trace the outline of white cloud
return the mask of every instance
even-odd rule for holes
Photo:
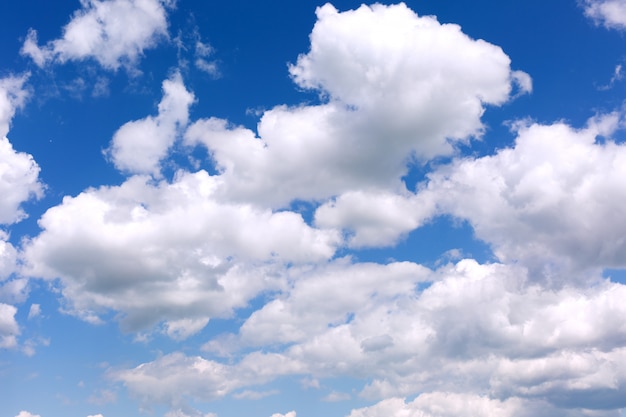
[[[201,318],[197,319],[183,318],[185,319],[172,320],[165,323],[165,333],[171,338],[177,340],[183,340],[194,334],[198,333],[201,330],[208,324],[210,318]]]
[[[350,413],[349,417],[386,417],[390,416],[405,417],[490,417],[494,416],[503,417],[511,417],[520,416],[524,406],[523,402],[516,400],[500,401],[474,395],[447,393],[429,393],[418,396],[414,401],[407,403],[402,398],[392,398],[384,400],[373,406],[354,410]]]
[[[30,154],[15,151],[6,137],[0,137],[0,195],[2,195],[2,199],[0,199],[0,223],[9,224],[17,222],[25,218],[27,214],[19,207],[22,203],[32,198],[40,198],[43,194],[43,186],[38,180],[40,168]]]
[[[610,136],[623,122],[619,113],[593,118],[583,130],[561,122],[550,125],[518,123],[516,145],[482,158],[459,158],[431,173],[415,194],[407,191],[399,180],[409,163],[452,152],[452,145],[482,134],[481,116],[486,105],[500,105],[514,95],[532,91],[530,76],[510,69],[509,59],[498,47],[466,37],[456,25],[442,25],[431,17],[418,17],[403,5],[362,7],[342,14],[329,5],[320,8],[309,51],[289,68],[297,86],[318,90],[325,103],[317,106],[277,107],[263,114],[257,133],[216,118],[200,120],[185,131],[187,145],[205,144],[221,174],[179,172],[171,182],[135,175],[119,186],[91,188],[47,211],[40,220],[42,234],[24,243],[25,275],[60,281],[66,311],[96,323],[105,312],[116,311],[124,329],[134,331],[154,327],[177,341],[202,331],[212,317],[227,317],[261,293],[270,299],[246,319],[236,333],[222,335],[203,346],[206,352],[232,355],[224,359],[210,359],[174,352],[130,369],[111,371],[111,376],[145,404],[164,403],[171,407],[166,417],[207,416],[186,406],[185,401],[209,401],[226,397],[256,399],[274,392],[255,389],[281,376],[294,376],[319,389],[321,379],[347,376],[364,381],[360,396],[382,402],[352,412],[351,417],[564,416],[607,415],[600,409],[626,407],[626,286],[601,279],[601,268],[626,266],[626,223],[620,222],[625,193],[625,147],[597,135]],[[492,245],[500,263],[482,265],[466,259],[433,271],[415,263],[355,264],[349,257],[330,261],[341,244],[356,247],[391,245],[436,214],[449,214],[469,221],[479,237]],[[192,97],[177,74],[165,83],[158,115],[126,124],[115,135],[109,153],[119,170],[158,176],[160,163],[187,122]],[[298,198],[318,200],[314,228],[292,211],[271,211]],[[15,308],[7,305],[5,333],[15,345]],[[334,391],[325,400],[340,400],[348,396]],[[296,417],[294,411],[272,417]],[[588,279],[594,286],[578,285]],[[337,230],[348,231],[344,240]]]
[[[27,76],[20,77],[9,77],[0,79],[0,196],[0,224],[11,224],[21,220],[27,216],[19,205],[33,197],[38,198],[42,197],[43,187],[38,180],[39,168],[30,154],[16,152],[6,136],[9,131],[11,120],[16,110],[24,105],[28,94],[24,86]]]
[[[349,246],[353,247],[376,246],[385,246],[394,244],[399,237],[419,227],[435,213],[435,205],[428,195],[416,196],[408,192],[401,194],[397,194],[384,191],[350,191],[339,196],[335,199],[325,203],[318,208],[315,213],[315,223],[318,227],[327,228],[348,229],[351,234],[348,239]]]
[[[162,182],[154,184],[146,177],[132,177],[120,186],[89,189],[75,197],[65,197],[62,204],[47,211],[39,221],[42,233],[24,244],[25,274],[32,277],[60,278],[68,311],[91,322],[98,322],[98,313],[109,309],[121,312],[123,328],[130,330],[141,330],[165,319],[165,332],[178,340],[200,330],[210,317],[230,315],[234,308],[241,307],[260,292],[282,286],[285,278],[282,264],[324,261],[331,257],[340,241],[335,232],[313,229],[306,224],[300,215],[292,212],[275,212],[244,204],[224,204],[213,199],[220,178],[209,176],[204,170],[193,174],[181,172],[172,183]]]
[[[29,311],[28,318],[29,320],[40,316],[41,314],[41,309],[40,304],[31,304]]]
[[[27,298],[29,293],[28,278],[20,278],[14,277],[0,284],[0,302],[11,303],[19,303],[24,302]],[[17,266],[14,268],[17,270]]]
[[[217,417],[217,415],[213,413],[203,413],[190,407],[186,407],[185,411],[181,409],[176,409],[168,411],[163,417]]]
[[[136,396],[146,404],[159,404],[177,405],[184,403],[181,394],[188,398],[205,401],[221,398],[242,387],[260,384],[272,379],[277,375],[297,373],[301,365],[295,361],[291,361],[279,355],[271,355],[251,354],[235,366],[226,365],[199,357],[186,356],[182,353],[177,352],[161,357],[153,362],[143,364],[135,368],[111,373],[113,378],[122,382]]]
[[[509,99],[513,84],[529,89],[529,76],[510,70],[510,60],[498,46],[468,38],[457,25],[441,24],[432,17],[419,17],[402,4],[395,6],[376,5],[342,13],[327,5],[317,10],[318,20],[312,32],[310,52],[300,56],[290,72],[298,87],[317,90],[325,98],[326,104],[294,107],[278,106],[264,113],[257,128],[258,136],[248,129],[230,126],[226,121],[212,118],[198,121],[189,128],[186,135],[188,145],[203,144],[209,149],[228,187],[221,192],[230,198],[259,202],[281,207],[294,199],[324,199],[348,191],[374,187],[402,191],[400,178],[406,171],[406,164],[414,159],[423,160],[453,151],[453,143],[466,142],[472,137],[481,135],[483,128],[480,118],[486,105],[500,105]]]
[[[584,0],[585,15],[594,20],[598,24],[602,24],[608,28],[620,29],[621,30],[626,29],[626,1],[622,0]]]
[[[41,417],[38,415],[36,415],[26,411],[22,411],[15,417]]]
[[[470,259],[431,272],[412,266],[419,272],[411,274],[411,265],[347,265],[318,270],[295,279],[293,286],[250,317],[235,338],[225,339],[232,355],[226,363],[175,353],[116,375],[133,393],[146,401],[174,403],[183,399],[209,400],[286,375],[297,375],[315,379],[345,377],[361,379],[364,385],[360,395],[371,400],[419,395],[422,399],[409,405],[395,404],[408,415],[443,416],[454,415],[465,402],[469,415],[493,415],[497,409],[512,416],[532,416],[522,410],[547,410],[544,415],[587,415],[586,410],[626,408],[626,348],[626,309],[621,301],[626,297],[626,286],[604,281],[590,288],[567,287],[550,291],[528,279],[525,269],[501,264],[481,265]],[[245,354],[241,360],[235,361],[238,346],[247,352],[252,345],[263,350]],[[427,277],[433,283],[420,291],[418,284]]]
[[[406,262],[383,265],[363,263],[351,265],[347,260],[339,260],[327,266],[323,266],[311,271],[305,271],[293,278],[295,285],[289,292],[289,298],[278,297],[253,313],[240,328],[241,342],[245,345],[261,346],[276,343],[286,343],[303,342],[315,335],[326,330],[329,325],[337,325],[343,323],[349,314],[362,308],[370,307],[403,293],[410,293],[418,283],[427,281],[429,277],[429,270],[416,264]]]
[[[7,278],[16,271],[17,267],[16,260],[17,262],[17,251],[9,241],[8,243],[8,234],[0,229],[0,282],[4,281]]]
[[[598,90],[603,91],[609,90],[615,86],[615,84],[622,80],[624,77],[623,68],[622,64],[619,64],[615,66],[613,74],[608,84],[604,85],[598,87]]]
[[[119,170],[134,173],[160,175],[160,161],[166,156],[169,149],[174,143],[177,137],[187,124],[189,115],[189,107],[194,101],[194,95],[185,88],[180,73],[175,73],[171,78],[163,82],[163,97],[158,107],[158,115],[154,117],[150,116],[143,119],[126,123],[115,133],[107,153]]]
[[[17,109],[22,108],[25,104],[28,97],[28,92],[25,88],[25,83],[29,75],[24,75],[22,76],[11,76],[0,79],[0,138],[4,137],[8,134],[11,121]]]
[[[347,401],[351,399],[351,395],[347,393],[335,391],[332,391],[332,392],[325,396],[322,400],[322,401],[331,402],[336,402]]]
[[[496,154],[476,159],[468,158],[458,159],[450,165],[441,167],[429,175],[428,190],[423,193],[436,201],[440,211],[468,220],[479,238],[490,243],[499,259],[505,262],[519,262],[531,268],[535,278],[556,282],[584,280],[590,268],[626,268],[626,243],[623,238],[626,233],[626,220],[621,215],[623,202],[626,198],[626,147],[607,139],[604,143],[596,141],[599,134],[608,138],[622,122],[620,113],[592,118],[584,129],[575,129],[562,122],[550,125],[522,124],[518,126],[518,136],[513,147],[500,150]]]
[[[117,394],[113,390],[101,390],[96,392],[87,398],[87,402],[92,404],[101,405],[111,403],[115,403],[117,400]]]
[[[11,305],[0,303],[0,348],[13,348],[17,346],[17,337],[20,333],[19,327],[15,319],[15,314],[17,313],[17,309]]]
[[[25,355],[30,357],[35,355],[37,346],[50,346],[50,339],[40,338],[36,338],[34,339],[27,339],[23,344],[21,348],[22,351]]]
[[[63,36],[42,46],[38,45],[37,32],[31,28],[21,50],[22,54],[31,58],[38,66],[42,67],[52,62],[62,63],[72,60],[78,61],[93,58],[106,69],[116,70],[121,66],[131,67],[135,65],[145,50],[154,47],[160,39],[167,38],[167,8],[174,5],[173,0],[80,0],[82,8],[74,13],[71,20],[63,29]]]
[[[215,78],[217,78],[220,76],[220,72],[218,68],[217,62],[213,61],[209,61],[208,58],[215,52],[212,46],[197,39],[195,47],[195,67],[203,71]]]
[[[245,390],[238,393],[232,394],[233,398],[239,399],[252,400],[258,400],[269,396],[273,396],[278,394],[281,392],[277,390],[259,391]]]

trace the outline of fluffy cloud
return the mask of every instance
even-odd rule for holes
[[[279,355],[266,355],[255,353],[248,356],[235,366],[226,365],[199,357],[190,357],[180,353],[173,353],[164,356],[150,363],[146,363],[132,369],[111,373],[112,377],[123,382],[131,392],[147,404],[164,403],[178,408],[187,399],[195,399],[207,401],[221,398],[239,388],[263,383],[274,378],[278,375],[286,375],[301,372],[301,366],[298,362],[289,360]]]
[[[349,191],[322,205],[315,211],[315,224],[319,227],[326,228],[345,229],[349,231],[348,244],[352,247],[377,246],[384,246],[393,244],[402,235],[419,227],[435,213],[435,203],[429,196],[424,194],[416,196],[408,192],[402,193],[393,193],[382,190],[376,191]]]
[[[0,223],[9,224],[17,222],[25,218],[26,214],[20,207],[21,204],[31,198],[40,198],[43,193],[43,185],[38,181],[39,171],[39,167],[30,154],[15,151],[6,137],[0,139],[0,193],[3,197],[0,201]]]
[[[159,163],[167,154],[168,149],[173,145],[179,133],[188,123],[189,107],[194,101],[194,95],[185,88],[180,73],[175,73],[171,78],[163,82],[163,91],[164,95],[158,107],[158,115],[126,123],[115,133],[110,146],[107,152],[117,168],[123,171],[133,173],[159,175],[160,171]]]
[[[330,5],[320,7],[309,50],[289,70],[298,87],[317,90],[325,103],[316,106],[276,107],[264,113],[256,132],[215,118],[200,120],[185,130],[186,144],[207,146],[220,174],[179,172],[171,182],[135,175],[119,186],[89,189],[48,210],[40,220],[42,234],[24,243],[25,275],[60,281],[66,311],[96,323],[105,312],[115,311],[125,329],[137,332],[163,321],[160,331],[178,341],[200,332],[212,317],[226,317],[262,293],[268,302],[248,316],[236,332],[212,339],[203,347],[214,359],[174,352],[129,369],[111,371],[110,376],[146,404],[164,403],[172,408],[167,417],[203,416],[185,402],[262,396],[274,391],[250,391],[279,377],[296,376],[313,381],[346,376],[364,381],[360,396],[380,403],[351,412],[351,417],[550,416],[616,415],[601,409],[626,407],[626,286],[601,279],[601,268],[624,267],[626,224],[620,221],[625,192],[625,149],[608,138],[622,122],[618,113],[592,119],[583,130],[564,124],[518,124],[515,145],[483,158],[459,158],[431,173],[415,194],[407,191],[400,180],[408,164],[452,152],[454,144],[482,134],[481,116],[487,105],[500,105],[516,94],[532,90],[530,76],[510,69],[509,59],[498,47],[466,37],[456,25],[442,25],[432,17],[418,17],[403,5],[366,7],[341,14]],[[415,263],[358,264],[349,258],[331,260],[341,244],[356,247],[390,245],[437,213],[468,220],[480,238],[492,244],[500,263],[482,265],[468,259],[433,271]],[[188,109],[194,99],[177,74],[163,83],[164,96],[156,116],[128,123],[117,131],[108,152],[117,169],[158,177],[161,162],[188,121]],[[273,211],[299,198],[321,202],[312,227],[293,211]],[[0,333],[16,344],[15,307],[0,303],[5,310]],[[8,264],[14,263],[15,249],[6,245]],[[296,417],[294,411],[272,417]],[[594,280],[594,286],[578,285],[585,280]],[[341,399],[335,391],[327,399]]]
[[[202,144],[209,149],[227,185],[222,192],[230,198],[254,201],[275,206],[285,205],[294,199],[323,199],[352,190],[375,187],[396,191],[404,188],[399,178],[406,172],[406,164],[414,159],[422,160],[453,151],[451,143],[464,142],[481,134],[483,127],[480,118],[487,105],[500,105],[510,98],[513,83],[527,90],[530,86],[530,77],[510,70],[510,60],[501,49],[486,42],[469,38],[455,25],[441,24],[432,17],[419,17],[404,5],[388,6],[376,5],[342,13],[327,4],[317,10],[318,20],[311,34],[311,50],[290,67],[290,72],[298,87],[317,90],[326,102],[320,105],[292,107],[278,106],[264,113],[257,128],[258,136],[249,129],[229,125],[226,121],[213,118],[199,121],[191,126],[186,135],[188,145]]]
[[[23,219],[27,216],[21,207],[22,203],[32,198],[40,198],[43,193],[43,186],[39,181],[39,167],[29,154],[16,152],[6,136],[9,131],[11,121],[17,109],[23,107],[29,94],[24,85],[28,76],[0,78],[0,196],[0,225],[16,223]],[[9,234],[0,228],[0,302],[16,302],[23,301],[27,293],[27,279],[17,278],[7,281],[17,270],[18,251],[9,241]],[[0,345],[1,347],[15,346],[16,342],[15,336],[20,333],[14,319],[14,307],[6,304],[1,304]]]
[[[518,136],[513,147],[500,150],[496,154],[476,159],[463,158],[428,175],[430,179],[425,195],[430,193],[441,211],[468,220],[478,237],[490,243],[499,259],[506,262],[520,262],[532,269],[537,277],[554,281],[584,279],[590,268],[626,268],[626,244],[623,237],[626,233],[626,222],[621,214],[623,201],[626,197],[626,186],[623,180],[626,174],[626,147],[608,139],[599,141],[598,136],[607,137],[623,122],[619,113],[592,118],[584,129],[575,129],[562,122],[550,125],[522,124],[518,126]]]
[[[163,417],[217,417],[217,415],[213,413],[203,413],[190,407],[186,407],[186,410],[179,409],[171,410],[166,413]]]
[[[7,241],[8,239],[8,235],[0,229],[0,282],[1,282],[12,274],[16,269],[17,252],[11,243]]]
[[[13,306],[4,303],[0,303],[0,348],[12,348],[17,346],[17,337],[20,332],[19,327],[15,319],[15,314],[17,313],[17,309]]]
[[[585,14],[599,24],[603,24],[606,28],[613,28],[622,30],[626,28],[626,1],[622,0],[585,0],[584,2]]]
[[[88,320],[97,321],[97,313],[109,309],[122,312],[124,328],[136,331],[166,319],[166,333],[178,340],[198,331],[208,322],[208,317],[229,315],[234,307],[241,307],[260,292],[283,284],[283,263],[319,262],[332,257],[339,239],[335,232],[316,230],[306,225],[301,216],[292,212],[274,212],[249,205],[219,203],[213,199],[213,193],[219,182],[219,178],[211,177],[203,170],[194,174],[181,172],[173,183],[163,182],[153,184],[145,177],[133,177],[120,186],[88,190],[75,197],[65,197],[62,204],[47,211],[38,222],[44,232],[24,245],[25,275],[50,279],[60,278],[70,311]]]
[[[80,0],[82,8],[74,13],[71,20],[63,29],[63,36],[42,46],[38,45],[37,32],[31,28],[21,50],[22,54],[31,58],[40,68],[51,62],[63,62],[74,60],[94,59],[106,69],[116,70],[121,66],[130,67],[136,63],[145,49],[155,46],[161,38],[167,38],[167,9],[175,3],[171,0]]]
[[[403,293],[410,293],[418,283],[427,281],[429,277],[429,270],[418,265],[406,262],[383,265],[363,263],[351,265],[348,260],[344,259],[327,266],[303,272],[292,280],[297,283],[289,292],[289,298],[279,297],[271,301],[251,315],[241,327],[239,337],[244,345],[262,346],[277,343],[287,344],[305,341],[314,335],[327,330],[329,324],[336,325],[344,323],[350,313],[363,308],[372,307]]]
[[[462,403],[467,405],[467,415],[491,415],[531,416],[525,410],[550,410],[540,415],[587,416],[587,410],[626,408],[625,326],[626,310],[621,301],[626,295],[626,286],[606,281],[586,289],[570,287],[549,291],[529,280],[524,269],[500,264],[481,265],[469,259],[431,272],[416,265],[338,265],[309,273],[294,281],[294,286],[251,316],[241,328],[239,336],[223,339],[232,355],[238,345],[248,350],[256,341],[264,350],[247,354],[239,361],[224,363],[176,353],[116,374],[133,393],[146,401],[163,401],[172,405],[186,399],[209,400],[286,375],[307,375],[316,379],[348,376],[368,381],[360,394],[366,398],[381,399],[422,394],[413,404],[391,399],[378,408],[392,407],[408,416],[457,416]],[[378,415],[376,409],[356,411],[356,416]],[[429,278],[431,285],[419,285]]]
[[[38,180],[39,168],[30,154],[16,152],[6,136],[8,134],[11,120],[16,110],[24,105],[28,94],[24,86],[27,77],[7,77],[0,80],[0,196],[0,224],[8,224],[16,222],[27,216],[19,206],[32,197],[42,197],[42,185]]]
[[[28,96],[28,91],[26,90],[24,85],[28,77],[26,76],[10,76],[5,78],[0,79],[0,138],[4,137],[8,134],[11,120],[14,115],[16,110],[23,107]]]
[[[22,411],[15,417],[41,417],[38,415],[36,415],[26,411]]]
[[[522,402],[518,400],[510,400],[503,402],[480,396],[448,393],[431,393],[421,395],[412,402],[406,403],[402,398],[392,398],[382,401],[374,406],[353,410],[348,417],[386,417],[390,416],[405,417],[489,417],[493,416],[508,417],[521,416]]]

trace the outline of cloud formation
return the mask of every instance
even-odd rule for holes
[[[311,34],[311,48],[309,53],[301,55],[289,70],[294,81],[301,88],[318,91],[324,104],[292,107],[278,106],[264,113],[257,127],[258,135],[242,127],[232,126],[225,120],[210,118],[195,122],[186,132],[186,142],[191,145],[202,144],[209,150],[225,182],[223,193],[227,198],[257,202],[275,207],[285,206],[294,199],[320,200],[353,190],[380,188],[402,189],[401,176],[406,173],[407,163],[452,153],[454,143],[465,142],[482,134],[483,126],[480,119],[487,105],[501,105],[509,99],[515,85],[523,91],[530,89],[530,77],[510,69],[510,59],[500,48],[481,40],[474,40],[463,34],[457,25],[441,24],[431,16],[419,17],[404,5],[384,6],[379,4],[341,13],[329,4],[317,9],[317,21]]]
[[[573,281],[583,279],[590,269],[623,268],[626,251],[623,239],[626,226],[620,213],[626,190],[622,179],[626,173],[626,148],[610,139],[615,130],[623,124],[623,114],[617,112],[591,118],[585,128],[576,129],[562,122],[549,125],[522,123],[517,126],[517,136],[514,146],[481,158],[462,158],[429,174],[428,189],[422,192],[437,202],[438,210],[469,221],[478,237],[491,244],[497,257],[503,262],[520,262],[534,271],[537,279]]]
[[[20,333],[19,327],[15,319],[15,314],[17,313],[17,309],[13,306],[4,303],[0,303],[0,348],[12,348],[17,346],[17,337]]]
[[[231,364],[176,353],[116,374],[134,394],[148,402],[178,403],[184,399],[209,400],[286,375],[309,375],[315,378],[353,377],[364,380],[360,395],[372,400],[423,394],[412,404],[406,405],[399,400],[390,400],[370,410],[354,411],[357,416],[379,415],[376,410],[392,406],[426,416],[454,416],[464,402],[478,415],[492,415],[498,410],[510,416],[529,416],[528,410],[549,410],[572,409],[571,416],[587,415],[585,410],[626,407],[626,370],[623,366],[626,312],[620,301],[626,294],[624,285],[607,282],[592,288],[565,288],[558,291],[548,291],[528,279],[524,269],[500,264],[480,265],[471,259],[430,272],[415,265],[401,264],[386,267],[373,265],[340,265],[300,277],[291,291],[256,312],[242,325],[238,339],[224,338],[231,355],[235,346],[262,346],[264,351],[256,351]],[[426,279],[433,283],[423,290],[410,290]],[[447,404],[446,411],[435,412],[438,404]],[[345,288],[335,288],[339,281]],[[276,345],[277,351],[266,351]]]
[[[44,188],[38,179],[40,169],[30,154],[15,151],[7,136],[11,122],[16,110],[24,106],[29,92],[25,89],[26,76],[17,77],[12,76],[0,79],[0,196],[0,224],[11,224],[21,220],[27,215],[19,206],[31,198],[41,198]]]
[[[120,127],[114,135],[109,148],[106,152],[118,170],[134,174],[150,174],[160,177],[160,161],[167,156],[169,150],[188,123],[189,108],[194,101],[194,95],[185,88],[181,75],[177,72],[163,82],[163,97],[158,106],[158,113],[156,117],[149,116],[143,119],[129,122]]]
[[[211,177],[204,171],[193,173],[181,172],[172,183],[163,181],[153,185],[147,177],[133,176],[122,185],[88,190],[75,197],[65,197],[63,204],[48,210],[39,221],[42,233],[25,244],[26,275],[51,279],[60,278],[70,311],[88,321],[97,321],[98,312],[112,309],[124,313],[122,322],[127,330],[141,330],[163,320],[168,320],[166,332],[175,338],[182,338],[198,331],[214,316],[228,316],[234,307],[244,307],[248,300],[265,290],[282,285],[282,264],[316,262],[331,258],[340,239],[335,232],[316,230],[305,223],[300,215],[292,212],[275,212],[250,205],[221,203],[214,198],[214,191],[219,183],[219,178]]]
[[[82,8],[76,11],[69,22],[63,29],[63,36],[42,46],[38,46],[37,31],[30,29],[21,50],[22,54],[31,58],[41,68],[50,63],[63,63],[67,61],[79,61],[87,59],[94,59],[103,67],[110,70],[116,70],[122,66],[130,68],[135,65],[145,50],[156,46],[159,40],[168,37],[167,9],[174,6],[174,1],[170,0],[80,0]]]
[[[584,9],[585,15],[594,20],[597,24],[601,24],[608,28],[623,30],[626,29],[626,1],[622,0],[584,0]]]
[[[127,178],[120,184],[90,188],[47,210],[38,222],[42,232],[13,248],[6,233],[0,231],[0,280],[15,273],[19,258],[22,276],[47,280],[59,289],[62,311],[97,324],[114,315],[125,332],[159,332],[178,342],[202,331],[213,318],[232,318],[239,309],[250,308],[231,330],[205,341],[201,356],[182,346],[139,365],[111,367],[106,374],[146,406],[162,403],[170,408],[165,417],[208,417],[190,404],[227,398],[256,400],[277,392],[262,386],[285,377],[315,382],[344,378],[357,381],[353,394],[374,404],[353,410],[348,417],[612,416],[626,405],[626,286],[601,277],[605,268],[626,268],[624,215],[626,155],[623,144],[611,138],[625,124],[622,111],[592,117],[582,129],[563,122],[544,124],[525,121],[514,123],[515,143],[486,156],[458,156],[457,146],[481,137],[485,129],[482,118],[487,106],[499,106],[533,88],[527,73],[512,70],[510,59],[499,47],[464,35],[459,26],[416,15],[406,5],[372,5],[341,13],[329,4],[319,8],[309,50],[288,68],[297,87],[319,93],[320,103],[276,107],[264,112],[255,131],[212,116],[190,122],[189,109],[195,98],[178,73],[165,80],[157,114],[121,125],[105,154]],[[22,51],[41,65],[91,57],[110,70],[135,63],[143,51],[167,33],[166,1],[84,0],[62,38],[39,47],[32,31]],[[349,255],[349,249],[391,246],[438,215],[469,223],[477,237],[494,249],[494,263],[465,259],[431,269],[413,262],[367,263]],[[0,158],[29,180],[7,186],[23,193],[0,204],[0,223],[10,224],[24,217],[19,205],[40,191],[36,165],[28,155],[15,153],[7,139]],[[210,169],[184,170],[166,179],[160,171],[178,140],[186,152],[199,145],[208,149]],[[123,34],[122,50],[102,52],[119,12],[138,20],[145,8],[154,11],[138,33]],[[11,79],[0,98],[0,128],[8,130],[10,119],[24,100],[19,79]],[[0,347],[15,347],[20,333],[14,306],[0,303]],[[410,192],[401,179],[412,167],[442,156],[452,156],[450,162],[439,164]],[[299,200],[312,204],[313,221],[294,210]],[[18,295],[26,280],[13,279],[0,289]],[[349,400],[353,396],[333,390],[321,397],[327,401]],[[198,40],[195,56],[208,58],[212,50]],[[93,39],[77,37],[86,28],[99,28]],[[32,303],[29,318],[39,317],[40,305]],[[293,411],[271,417],[296,417]],[[587,15],[596,4],[587,1]]]

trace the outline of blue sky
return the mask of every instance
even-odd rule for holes
[[[625,69],[626,0],[570,0],[511,2],[446,0],[364,5],[358,2],[206,2],[187,0],[90,0],[55,2],[32,0],[0,3],[0,415],[11,417],[101,417],[124,416],[203,417],[291,417],[626,416],[626,240]]]

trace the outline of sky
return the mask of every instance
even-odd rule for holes
[[[351,0],[323,1],[75,0],[0,1],[0,417],[306,417],[329,416],[352,417],[626,417],[626,79],[626,0],[495,1],[425,0],[365,5]]]

